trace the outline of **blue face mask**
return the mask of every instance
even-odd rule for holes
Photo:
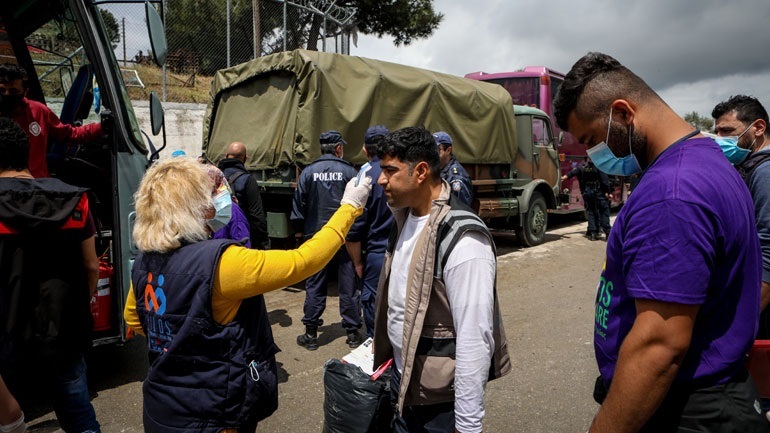
[[[714,139],[720,147],[722,151],[727,158],[734,166],[744,161],[751,152],[750,148],[743,148],[738,145],[739,140],[753,125],[753,123],[737,136],[719,136],[706,133],[706,135]],[[754,142],[753,141],[750,147],[753,147]]]
[[[628,176],[639,173],[642,171],[637,159],[633,153],[631,146],[631,135],[629,132],[629,149],[631,153],[627,156],[619,159],[611,150],[606,143],[609,139],[610,129],[612,117],[612,107],[611,107],[606,140],[587,150],[587,154],[596,167],[601,171],[609,175]]]
[[[229,191],[226,189],[214,196],[212,200],[215,211],[215,215],[212,219],[208,219],[206,223],[213,233],[226,226],[230,221],[232,214],[232,199]]]
[[[719,145],[722,151],[731,164],[735,165],[739,164],[745,160],[747,156],[751,153],[750,149],[745,149],[738,146],[738,142],[739,136],[714,136],[713,138]]]

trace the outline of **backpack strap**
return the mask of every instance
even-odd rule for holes
[[[227,180],[229,184],[232,188],[235,188],[235,182],[241,178],[242,176],[249,175],[249,173],[247,172],[239,171],[232,173],[229,177],[228,175]]]
[[[751,181],[751,178],[755,170],[763,163],[770,160],[770,152],[765,152],[761,153],[752,153],[745,161],[735,167],[746,184],[749,186]]]

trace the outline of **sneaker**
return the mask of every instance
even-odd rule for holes
[[[347,335],[346,344],[351,348],[355,348],[362,344],[363,341],[358,331],[352,331],[347,333]]]
[[[318,349],[317,337],[305,333],[297,336],[297,343],[298,345],[306,348],[307,350],[312,351]]]

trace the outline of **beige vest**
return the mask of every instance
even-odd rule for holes
[[[398,402],[399,413],[405,405],[423,405],[454,401],[455,345],[455,333],[451,311],[442,276],[443,265],[440,261],[448,256],[451,250],[444,250],[449,241],[437,246],[440,233],[447,233],[457,238],[465,231],[474,230],[484,233],[492,241],[490,233],[476,215],[463,209],[452,209],[448,202],[450,190],[445,181],[439,198],[433,201],[426,226],[417,242],[410,265],[405,304],[403,344],[403,369]],[[394,242],[389,242],[378,286],[375,311],[374,365],[378,366],[393,356],[387,332],[388,289]],[[494,322],[493,333],[495,348],[490,369],[489,381],[502,376],[512,370],[495,287]],[[409,209],[394,210],[397,230],[399,234],[408,215]]]

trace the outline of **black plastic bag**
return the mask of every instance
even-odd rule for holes
[[[390,401],[390,375],[389,369],[377,379],[373,380],[358,367],[335,359],[331,359],[324,364],[324,433],[380,433],[391,432],[390,428],[393,412]]]

